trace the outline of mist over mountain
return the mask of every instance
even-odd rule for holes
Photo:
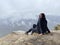
[[[0,32],[2,35],[7,34],[13,31],[23,30],[26,31],[31,28],[33,24],[37,24],[38,18],[36,15],[34,18],[27,18],[29,17],[25,18],[21,18],[17,17],[19,18],[13,17],[9,17],[4,19],[0,19]],[[60,24],[60,19],[59,21],[60,16],[56,16],[48,15],[46,16],[48,21],[48,26],[51,31],[57,24]],[[3,32],[5,33],[2,33]]]

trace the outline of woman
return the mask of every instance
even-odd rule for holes
[[[50,32],[47,26],[47,21],[44,13],[42,13],[39,15],[39,19],[37,24],[37,28],[39,32],[39,34],[42,33],[42,34],[49,33],[50,33]]]

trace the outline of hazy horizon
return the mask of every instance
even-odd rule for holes
[[[54,28],[54,26],[56,26],[57,24],[60,24],[60,20],[59,19],[60,19],[60,0],[0,0],[0,36],[7,34],[8,33],[12,32],[12,31],[16,31],[21,29],[26,30],[27,29],[27,30],[30,28],[31,28],[32,24],[37,23],[37,20],[38,20],[38,16],[42,12],[45,13],[48,21],[48,26],[50,30],[51,28]],[[58,20],[57,19],[58,19]],[[28,27],[29,27],[29,28]],[[24,29],[23,28],[24,28]],[[28,29],[27,28],[28,28]]]
[[[60,1],[58,0],[0,0],[0,18],[5,18],[11,16],[15,16],[13,17],[17,16],[15,17],[19,16],[17,17],[21,16],[19,17],[25,17],[23,16],[28,17],[28,16],[31,17],[29,16],[33,17],[37,15],[39,15],[39,13],[43,12],[47,15],[52,15],[59,16],[60,14]],[[23,13],[24,13],[24,14],[23,15]]]

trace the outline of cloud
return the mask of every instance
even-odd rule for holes
[[[26,17],[28,12],[29,14],[27,15],[32,14],[32,16],[36,15],[41,12],[44,12],[49,15],[60,15],[60,0],[0,0],[0,18],[3,17],[3,18],[8,17],[14,15],[12,16],[16,16],[20,15],[20,16],[26,15]],[[23,14],[24,15],[22,15],[22,14]]]

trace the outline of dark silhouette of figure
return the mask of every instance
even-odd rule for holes
[[[42,34],[49,33],[50,33],[50,31],[47,26],[47,21],[44,13],[41,13],[39,16],[39,21],[38,19],[37,27],[39,34],[42,33]]]
[[[33,24],[33,28],[29,29],[26,33],[27,34],[30,32],[32,32],[31,35],[34,33],[38,33],[37,29],[37,25],[35,24]]]

